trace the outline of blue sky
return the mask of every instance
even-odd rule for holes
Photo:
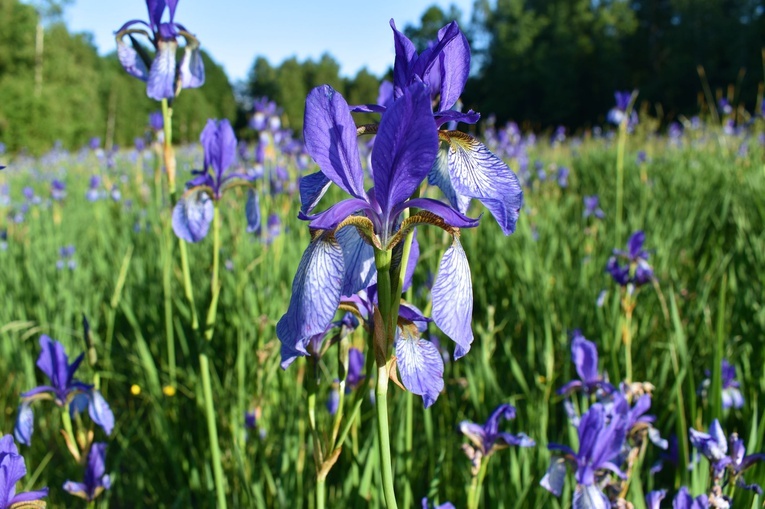
[[[341,74],[353,77],[363,66],[376,75],[384,73],[393,62],[394,52],[389,20],[393,17],[399,29],[408,23],[417,23],[427,7],[436,3],[446,10],[451,3],[462,11],[465,23],[469,20],[473,0],[390,0],[386,1],[364,0],[179,0],[175,21],[184,25],[199,38],[203,46],[225,69],[231,80],[246,78],[256,56],[265,56],[273,66],[292,56],[316,59],[327,51],[341,64]],[[100,54],[106,54],[115,48],[113,32],[130,19],[148,20],[144,0],[77,0],[65,12],[65,20],[71,31],[92,33]]]

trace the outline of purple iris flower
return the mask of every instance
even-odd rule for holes
[[[453,235],[453,243],[441,260],[439,275],[433,288],[433,316],[437,325],[457,343],[456,358],[468,352],[473,336],[470,323],[472,312],[472,285],[466,256],[459,241],[456,228],[475,227],[479,221],[467,217],[442,202],[427,198],[409,199],[427,175],[436,157],[438,141],[427,88],[421,83],[414,83],[383,114],[371,155],[374,189],[364,190],[364,174],[359,157],[356,127],[345,99],[327,85],[318,87],[309,94],[306,103],[304,139],[307,151],[319,165],[321,172],[301,178],[301,218],[311,220],[310,227],[315,230],[314,238],[302,257],[293,285],[289,308],[277,325],[277,335],[283,343],[292,346],[301,344],[312,335],[322,333],[334,317],[342,296],[351,296],[368,286],[376,274],[374,267],[374,249],[391,250],[403,239],[400,215],[407,208],[418,208],[423,211],[408,220],[438,225]],[[332,181],[352,197],[316,215],[309,215]],[[405,341],[398,354],[400,365],[427,368],[431,357],[421,348],[408,348],[413,344]],[[412,354],[411,363],[400,355]],[[428,341],[417,341],[420,347]],[[433,349],[439,361],[441,356]]]
[[[89,149],[94,151],[98,150],[101,146],[101,139],[98,137],[92,137],[89,141],[88,145]]]
[[[87,463],[83,482],[76,482],[68,480],[63,484],[63,489],[71,494],[82,498],[90,502],[96,499],[103,491],[108,490],[111,486],[111,480],[109,475],[105,473],[105,460],[107,443],[97,442],[92,444],[88,454]]]
[[[355,348],[351,348],[349,351],[349,359],[348,372],[346,376],[346,389],[354,389],[365,379],[365,375],[363,373],[365,361],[363,353],[359,350]],[[350,316],[355,319],[355,317],[351,314]],[[355,325],[358,326],[358,320]]]
[[[68,357],[62,345],[48,336],[43,334],[40,339],[41,352],[36,364],[41,371],[47,376],[52,384],[39,386],[21,394],[22,402],[19,409],[19,414],[14,432],[17,440],[29,446],[33,430],[33,416],[30,403],[39,399],[53,399],[57,405],[62,407],[70,405],[76,396],[82,392],[87,399],[88,408],[91,419],[105,431],[108,436],[112,432],[114,424],[114,416],[108,404],[98,390],[93,389],[93,386],[74,379],[74,374],[84,357],[84,353],[77,357],[73,363],[69,364]]]
[[[592,342],[588,340],[582,335],[581,331],[577,329],[572,332],[571,354],[579,379],[570,381],[558,390],[558,394],[568,395],[578,390],[582,390],[589,395],[600,389],[610,393],[615,388],[602,377],[598,371],[598,362],[599,358],[596,345]]]
[[[585,209],[582,216],[586,218],[591,216],[602,219],[606,216],[603,211],[599,206],[599,198],[596,194],[591,196],[584,196],[583,199]]]
[[[656,490],[648,493],[645,498],[645,501],[647,509],[660,509],[660,503],[666,496],[666,490]]]
[[[247,174],[229,171],[236,160],[237,141],[229,121],[225,119],[220,121],[209,119],[199,138],[204,150],[204,170],[192,170],[193,177],[186,185],[187,189],[176,205],[173,211],[172,227],[178,237],[188,242],[198,242],[206,237],[214,215],[213,201],[218,201],[225,190],[234,185],[237,179],[247,181],[252,180]],[[246,208],[247,220],[259,219],[259,215],[255,214],[255,204],[251,204]]]
[[[471,440],[474,445],[481,453],[483,457],[488,456],[494,452],[509,446],[532,447],[535,445],[535,441],[522,432],[516,435],[505,432],[499,432],[499,426],[500,420],[511,420],[515,418],[516,414],[516,409],[511,405],[506,403],[498,406],[492,413],[487,420],[485,424],[479,424],[468,421],[462,421],[459,426],[460,431]]]
[[[205,79],[204,66],[199,47],[199,42],[184,26],[174,21],[175,11],[179,0],[146,0],[149,16],[149,23],[138,20],[131,20],[124,24],[116,33],[119,60],[127,73],[147,83],[147,96],[155,100],[172,99],[184,88],[196,88],[203,85]],[[134,35],[141,35],[148,38],[156,51],[153,59],[136,39]],[[179,36],[185,40],[184,54],[180,63],[176,65],[176,54]],[[166,7],[169,11],[169,22],[161,22]],[[131,46],[123,40],[126,36],[130,39]]]
[[[164,119],[163,115],[161,111],[156,111],[149,114],[149,126],[152,130],[157,131],[163,131],[164,127]]]
[[[726,469],[731,471],[734,476],[738,476],[759,461],[765,460],[765,454],[761,453],[746,455],[746,449],[743,440],[739,438],[737,433],[732,433],[728,442],[718,420],[716,419],[711,423],[708,434],[690,428],[689,432],[691,444],[712,463],[712,467],[715,479],[721,479]],[[761,488],[756,484],[746,485],[741,478],[740,486],[760,492]]]
[[[51,198],[56,201],[62,200],[66,195],[66,187],[65,183],[57,179],[54,179],[51,184],[51,189],[50,187],[51,194]]]
[[[627,116],[627,111],[633,92],[629,91],[616,91],[614,94],[616,106],[608,112],[607,118],[612,124],[619,125],[626,120],[629,128],[631,128],[638,123],[638,118],[636,113],[633,109],[630,113],[629,118]]]
[[[414,44],[402,33],[398,31],[391,19],[396,54],[393,73],[392,97],[382,93],[380,98],[389,102],[380,104],[357,107],[352,111],[381,112],[403,95],[405,90],[413,84],[421,82],[427,85],[431,103],[436,105],[434,115],[438,131],[439,153],[428,175],[428,183],[440,188],[451,205],[461,213],[466,214],[472,198],[478,199],[493,215],[506,235],[513,234],[523,201],[523,192],[518,178],[501,159],[494,154],[482,143],[468,134],[454,130],[441,130],[442,125],[448,122],[476,123],[481,115],[471,110],[464,113],[454,109],[467,81],[470,65],[470,49],[466,38],[455,21],[439,29],[437,40],[432,42],[422,53],[417,54]]]
[[[251,128],[258,131],[262,131],[272,127],[279,129],[281,124],[279,117],[280,112],[277,104],[266,97],[255,98],[253,102],[253,113],[249,123]],[[276,118],[278,123],[271,120],[272,118]]]
[[[543,487],[557,496],[560,496],[565,479],[566,463],[570,463],[576,470],[575,477],[577,484],[573,499],[573,508],[605,509],[612,507],[609,499],[600,489],[595,479],[612,472],[622,478],[627,477],[613,461],[619,457],[627,432],[625,421],[617,414],[612,414],[609,421],[606,410],[602,404],[596,403],[582,417],[578,427],[579,451],[575,453],[572,449],[565,445],[550,443],[547,448],[563,452],[561,457],[553,458],[550,468],[540,483]]]
[[[740,384],[736,379],[736,367],[723,358],[721,371],[722,377],[722,407],[725,409],[734,408],[739,409],[743,407],[744,403],[744,399],[740,389]],[[711,374],[709,370],[706,370],[706,377],[703,381],[698,391],[702,396],[706,396],[711,384]]]
[[[92,175],[89,181],[89,187],[86,193],[86,197],[89,201],[94,202],[100,199],[101,195],[99,189],[101,185],[101,177],[98,175]]]
[[[564,188],[564,189],[568,187],[568,179],[570,172],[569,168],[563,167],[559,167],[556,176],[559,187]]]
[[[612,277],[616,283],[622,286],[626,286],[630,284],[637,286],[641,286],[653,280],[654,276],[653,270],[648,262],[649,252],[643,249],[643,245],[645,241],[645,235],[643,231],[636,231],[630,237],[627,244],[628,251],[615,249],[606,266],[606,270]],[[620,265],[619,258],[626,259],[627,265]]]
[[[25,460],[19,453],[13,438],[11,435],[5,435],[0,440],[0,509],[9,509],[17,504],[22,505],[26,502],[31,502],[39,500],[47,496],[49,491],[47,487],[34,491],[16,494],[16,485],[26,474]]]
[[[733,111],[733,109],[729,101],[725,98],[720,98],[718,102],[718,106],[723,115],[730,115]]]

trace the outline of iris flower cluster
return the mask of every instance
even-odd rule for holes
[[[630,237],[627,244],[627,251],[614,249],[613,254],[609,259],[606,266],[606,270],[611,276],[616,283],[623,287],[639,287],[648,283],[654,279],[653,269],[648,262],[650,254],[647,250],[643,249],[646,234],[642,231],[636,231]],[[627,264],[622,264],[619,260],[625,260]]]
[[[184,88],[196,88],[202,86],[205,80],[204,64],[200,53],[198,40],[180,23],[175,22],[175,13],[178,0],[146,0],[149,16],[149,22],[134,20],[128,21],[116,33],[119,61],[127,73],[147,83],[147,96],[155,100],[172,99]],[[141,44],[136,39],[137,34],[147,38],[155,50],[154,56],[149,55]],[[175,63],[179,37],[185,40],[184,54],[179,64]],[[164,11],[169,10],[169,21],[162,22]],[[125,42],[126,36],[131,44]]]
[[[301,260],[293,284],[289,308],[277,324],[277,334],[287,351],[308,355],[307,346],[312,336],[326,331],[342,301],[372,287],[377,282],[376,255],[394,252],[394,265],[399,267],[405,239],[417,226],[430,225],[441,228],[452,237],[451,245],[443,254],[432,290],[433,320],[456,344],[455,359],[467,354],[471,346],[472,287],[469,264],[460,240],[460,229],[476,227],[479,221],[466,215],[471,198],[476,198],[488,208],[507,235],[514,231],[523,195],[516,175],[478,140],[461,132],[440,129],[448,121],[475,123],[480,116],[472,111],[462,113],[451,109],[457,102],[467,80],[470,56],[468,42],[455,22],[443,27],[430,47],[418,54],[412,42],[396,29],[391,20],[396,52],[391,96],[382,104],[350,107],[343,96],[327,84],[313,89],[306,98],[304,137],[307,151],[321,170],[301,179],[301,219],[308,221],[313,237]],[[435,345],[421,337],[421,331],[415,322],[402,317],[397,328],[395,349],[403,385],[432,404],[442,387],[443,361]],[[367,184],[359,155],[358,134],[376,134],[371,154],[371,188]],[[319,213],[314,209],[332,183],[350,196]],[[380,124],[356,127],[351,111],[381,112]],[[443,190],[447,202],[416,195],[425,180]],[[372,299],[372,307],[379,306],[377,299]],[[389,297],[398,302],[400,294]]]

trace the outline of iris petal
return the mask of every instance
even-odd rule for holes
[[[573,361],[580,379],[586,383],[591,383],[599,380],[598,367],[598,355],[597,348],[594,343],[588,340],[577,331],[575,331],[571,348]]]
[[[195,243],[205,238],[207,234],[214,215],[214,204],[206,191],[197,190],[181,197],[178,201],[173,211],[172,222],[173,230],[178,237],[188,242]]]
[[[147,88],[147,96],[155,100],[170,99],[175,96],[176,62],[175,54],[177,46],[177,42],[173,40],[160,40],[157,42],[158,50],[149,72]]]
[[[579,486],[578,485],[573,497],[572,509],[611,509],[611,504],[607,496],[598,488],[594,485],[590,485],[588,486]]]
[[[405,94],[393,102],[382,117],[371,155],[375,192],[375,196],[385,216],[392,208],[410,197],[427,175],[437,154],[438,146],[438,137],[431,111],[430,100],[426,87],[421,83],[415,83],[408,88]]]
[[[146,65],[140,57],[136,50],[124,42],[120,39],[117,39],[118,58],[125,71],[130,75],[144,81],[148,80],[149,74]]]
[[[302,213],[298,216],[302,219],[311,219],[311,228],[332,230],[336,228],[340,222],[359,211],[372,208],[367,202],[361,199],[351,198],[339,202],[328,209],[314,216],[307,216]]]
[[[523,192],[517,177],[504,162],[475,138],[457,131],[450,131],[448,160],[452,184],[457,193],[480,200],[491,212],[506,235],[514,232],[519,213],[523,203]]]
[[[449,150],[448,145],[442,144],[438,152],[438,155],[428,175],[428,184],[437,186],[443,193],[450,204],[462,214],[466,214],[469,206],[471,198],[458,193],[453,186],[449,170]]]
[[[564,459],[559,457],[553,457],[550,465],[545,475],[540,482],[540,485],[555,495],[560,497],[565,482],[566,472],[566,464]]]
[[[321,172],[318,172],[301,177],[299,187],[301,202],[301,211],[305,214],[309,214],[329,188],[331,181]]]
[[[261,230],[262,218],[259,201],[259,196],[251,187],[248,191],[248,196],[245,207],[247,226],[246,231],[249,233],[254,233],[259,236]]]
[[[443,256],[440,263],[438,273],[432,289],[433,318],[437,326],[457,344],[454,355],[456,360],[463,356],[469,351],[473,338],[471,325],[473,302],[472,282],[469,265],[464,250],[456,238],[453,243]]]
[[[344,269],[343,253],[340,245],[330,233],[323,233],[315,238],[309,245],[303,255],[293,282],[291,300],[287,311],[278,322],[276,329],[278,337],[286,347],[297,350],[306,355],[305,347],[302,343],[305,339],[325,331],[336,313],[340,300]]]
[[[336,237],[342,249],[345,267],[341,295],[346,296],[351,296],[375,283],[377,275],[375,265],[374,250],[371,245],[365,242],[355,227],[345,227],[336,232]]]
[[[348,104],[341,94],[328,85],[323,85],[313,89],[306,99],[304,122],[304,138],[307,151],[317,163],[325,175],[347,193],[357,198],[365,197],[364,184],[364,176],[359,157],[356,125],[351,115]]]
[[[31,446],[31,440],[34,430],[34,416],[32,408],[28,402],[24,402],[19,407],[16,422],[14,428],[14,436],[17,441],[28,446]]]
[[[205,72],[204,65],[199,48],[186,46],[182,60],[179,69],[179,74],[182,88],[197,88],[202,86],[205,81]]]
[[[423,397],[423,401],[426,408],[432,405],[436,400],[444,387],[443,375],[444,365],[443,360],[435,345],[429,341],[416,337],[400,337],[396,343],[396,354],[398,367],[402,382],[409,391]]]
[[[114,426],[114,415],[108,404],[100,392],[94,389],[90,392],[88,406],[89,414],[94,423],[95,423],[101,427],[107,435],[110,435]]]

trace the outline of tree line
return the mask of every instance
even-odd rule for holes
[[[421,51],[444,24],[456,18],[474,46],[472,73],[462,101],[465,107],[496,116],[500,122],[513,119],[537,130],[562,125],[575,128],[605,123],[605,114],[613,105],[613,91],[639,89],[638,105],[668,120],[682,114],[695,114],[723,97],[751,111],[761,102],[765,37],[765,10],[759,1],[740,0],[477,0],[469,19],[456,8],[429,7],[418,22],[403,29]],[[145,95],[145,84],[125,74],[114,53],[100,57],[89,34],[71,34],[60,20],[60,11],[46,14],[44,9],[15,0],[0,0],[0,139],[10,151],[45,152],[58,140],[67,148],[78,148],[97,135],[108,146],[126,146],[145,133],[149,113],[160,107]],[[253,99],[264,96],[280,104],[285,124],[300,134],[305,96],[312,87],[326,82],[343,93],[351,104],[375,102],[381,78],[362,68],[354,77],[341,77],[339,63],[328,53],[316,60],[291,58],[275,65],[262,57],[256,57],[247,80],[232,84],[220,66],[205,52],[206,85],[182,91],[174,106],[174,130],[179,142],[195,140],[208,117],[233,119],[242,137],[247,138],[246,123]],[[39,0],[55,7],[68,0]]]

